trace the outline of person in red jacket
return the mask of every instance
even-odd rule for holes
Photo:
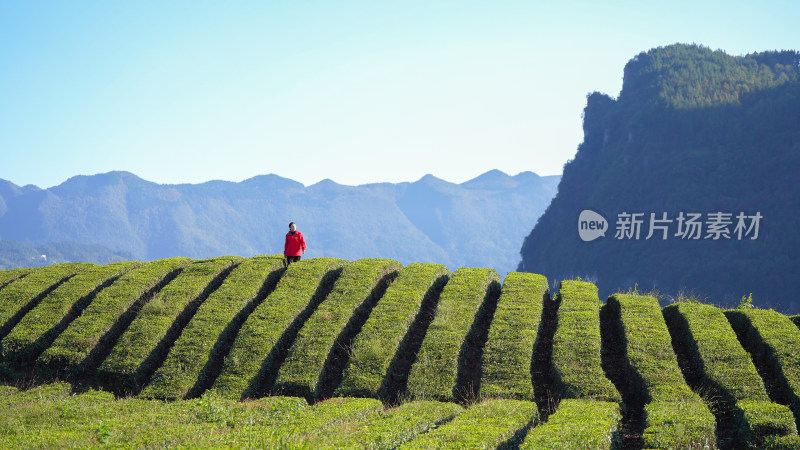
[[[306,244],[302,233],[296,230],[296,224],[290,221],[289,228],[290,231],[285,236],[284,254],[287,260],[287,265],[293,262],[296,262],[300,260],[301,256],[306,249]]]

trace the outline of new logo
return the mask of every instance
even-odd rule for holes
[[[579,237],[585,242],[592,241],[600,237],[604,237],[608,227],[608,224],[605,218],[601,215],[591,210],[584,210],[579,214],[578,227]]]

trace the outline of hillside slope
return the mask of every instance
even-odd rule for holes
[[[486,446],[627,448],[744,447],[777,440],[798,443],[797,424],[800,418],[800,329],[791,318],[771,310],[747,309],[723,311],[711,305],[683,302],[661,309],[656,298],[633,290],[601,302],[595,285],[581,280],[562,280],[555,295],[542,275],[514,272],[502,279],[491,269],[462,268],[452,273],[440,265],[416,263],[404,267],[392,260],[312,258],[285,267],[279,255],[249,258],[219,257],[206,260],[175,258],[146,263],[64,264],[35,269],[0,271],[0,375],[7,386],[0,388],[0,404],[12,411],[0,418],[0,443],[7,446],[39,444],[47,447],[111,441],[133,445],[242,446],[257,436],[262,445],[306,444],[315,447],[369,446],[388,441],[422,449],[443,445],[466,448]],[[115,412],[125,410],[126,421],[120,422]],[[16,389],[40,385],[27,393]]]
[[[800,310],[799,298],[787,295],[786,287],[800,283],[800,234],[796,233],[800,203],[800,52],[769,52],[736,57],[695,45],[673,45],[638,54],[625,66],[623,87],[617,99],[595,92],[588,96],[583,125],[584,139],[574,159],[566,164],[556,197],[524,241],[519,269],[558,278],[578,275],[595,281],[604,295],[639,284],[639,288],[655,289],[675,297],[682,289],[715,304],[735,305],[741,297],[752,293],[756,305],[790,311]],[[606,220],[606,235],[587,242],[579,236],[579,218],[583,210],[595,211]],[[687,226],[692,217],[698,228]],[[640,230],[631,229],[635,220]]]

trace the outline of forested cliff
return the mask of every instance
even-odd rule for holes
[[[755,305],[800,313],[800,300],[792,290],[800,280],[800,219],[800,53],[793,51],[772,51],[735,57],[700,46],[677,44],[640,53],[625,65],[623,87],[617,99],[597,92],[588,95],[583,119],[584,139],[574,158],[565,165],[557,195],[522,245],[520,270],[546,274],[549,278],[582,277],[597,282],[602,295],[630,288],[654,290],[673,297],[682,292],[718,304],[735,305],[741,297],[752,292]],[[579,216],[584,209],[596,212],[607,221],[605,235],[584,241],[579,234]]]

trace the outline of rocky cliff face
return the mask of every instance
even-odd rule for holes
[[[584,117],[584,139],[574,159],[566,165],[556,197],[525,240],[519,270],[546,274],[549,278],[584,277],[596,282],[603,296],[620,289],[657,290],[672,297],[682,293],[716,303],[735,305],[741,297],[752,292],[755,304],[798,313],[800,302],[789,290],[799,281],[800,237],[795,231],[800,224],[800,127],[800,58],[798,52],[770,52],[738,57],[696,46],[674,45],[640,54],[627,63],[622,91],[616,99],[596,92],[588,96]],[[583,210],[595,211],[607,221],[607,233],[590,241],[581,240],[579,218]]]

